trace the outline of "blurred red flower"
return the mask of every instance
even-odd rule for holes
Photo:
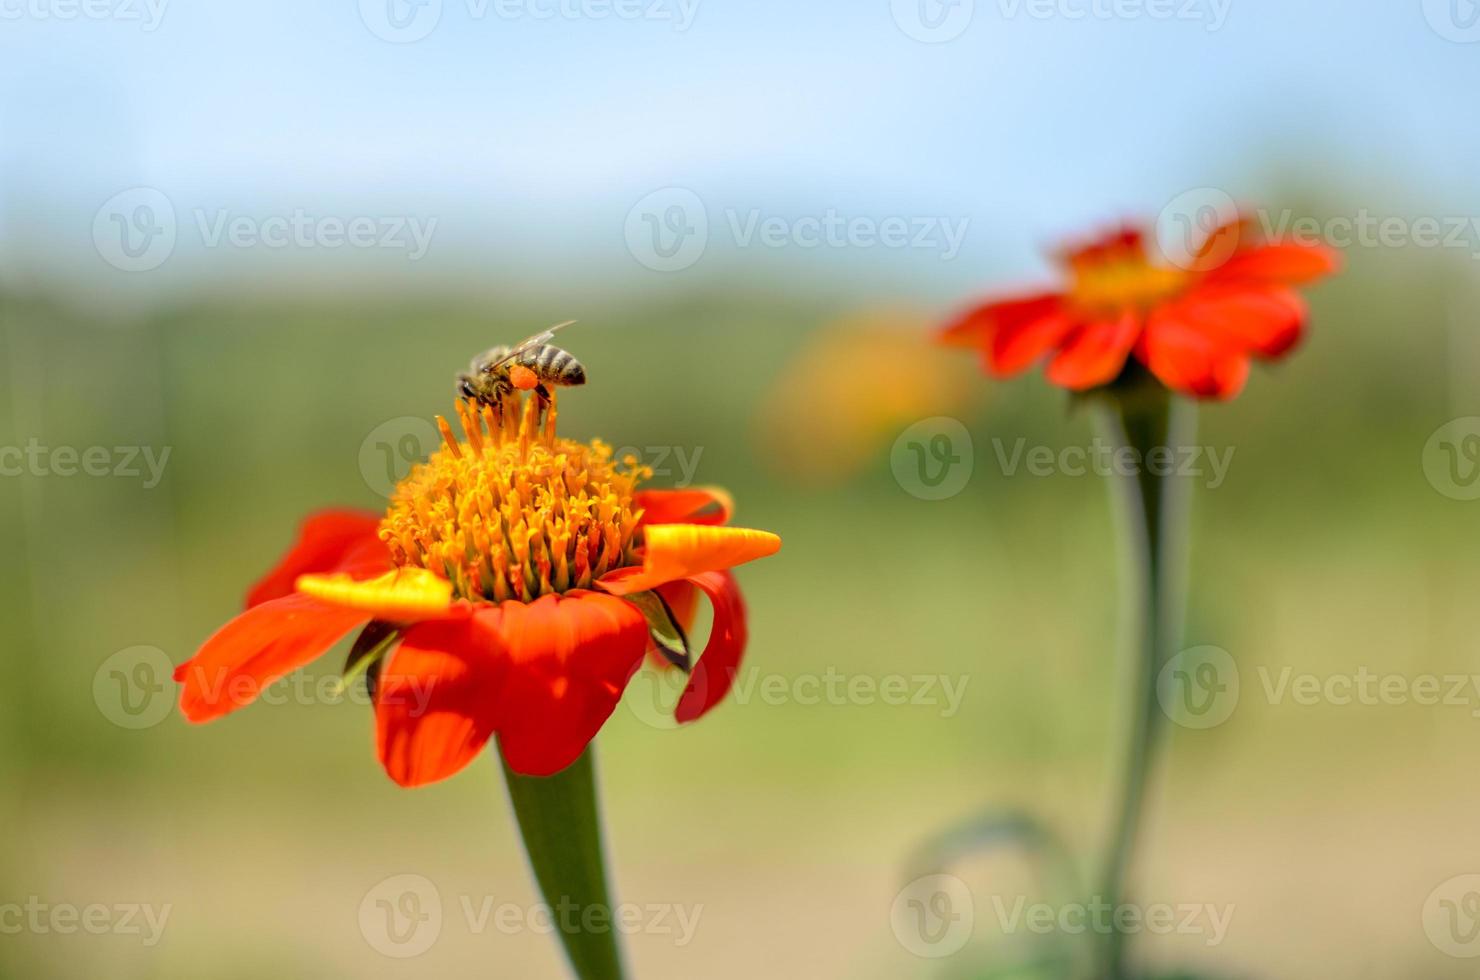
[[[1243,388],[1252,358],[1274,360],[1286,354],[1300,340],[1306,320],[1306,305],[1292,287],[1312,282],[1337,270],[1340,258],[1329,248],[1318,245],[1253,241],[1243,219],[1220,225],[1181,263],[1152,260],[1139,229],[1126,228],[1060,254],[1070,280],[1067,289],[1020,294],[996,299],[969,310],[940,333],[941,343],[981,349],[985,368],[998,376],[1010,376],[1051,355],[1045,374],[1051,382],[1073,390],[1089,389],[1115,382],[1133,357],[1170,389],[1197,398],[1230,399]]]

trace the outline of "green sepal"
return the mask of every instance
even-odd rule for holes
[[[358,676],[365,674],[372,698],[379,667],[385,654],[400,637],[399,630],[395,625],[374,619],[364,627],[351,648],[338,681],[338,694],[343,694]]]
[[[688,673],[692,667],[692,659],[686,635],[667,603],[657,591],[645,591],[626,595],[626,599],[634,604],[644,615],[648,624],[650,634],[658,650],[668,662]]]

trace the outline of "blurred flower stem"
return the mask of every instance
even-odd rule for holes
[[[623,974],[612,905],[607,885],[593,749],[590,745],[572,765],[551,776],[525,776],[512,771],[499,753],[509,794],[530,865],[575,974],[581,980],[621,980]]]
[[[1187,533],[1188,481],[1173,474],[1158,476],[1151,471],[1163,468],[1147,465],[1148,454],[1163,447],[1172,452],[1195,439],[1196,405],[1153,383],[1110,388],[1099,406],[1099,422],[1114,445],[1135,450],[1135,474],[1121,476],[1115,492],[1124,511],[1120,522],[1123,562],[1126,569],[1135,663],[1129,733],[1117,811],[1097,897],[1115,907],[1126,901],[1126,879],[1137,841],[1160,725],[1156,686],[1162,668],[1176,650],[1182,626],[1184,562]],[[1098,980],[1125,979],[1125,933],[1113,926],[1102,938],[1095,969]]]

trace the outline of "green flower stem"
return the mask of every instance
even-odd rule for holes
[[[1146,464],[1147,454],[1157,448],[1189,445],[1195,434],[1196,410],[1192,402],[1176,398],[1163,388],[1139,387],[1114,392],[1101,410],[1101,423],[1116,445],[1135,449],[1139,462],[1136,474],[1120,478],[1117,495],[1124,507],[1122,542],[1130,572],[1136,663],[1130,734],[1122,779],[1120,802],[1096,898],[1115,906],[1126,900],[1126,881],[1142,817],[1148,781],[1161,723],[1156,692],[1160,669],[1176,651],[1180,639],[1183,602],[1182,573],[1187,527],[1188,481],[1174,475],[1154,476]],[[1125,980],[1125,934],[1112,927],[1102,938],[1095,969],[1098,980]]]
[[[582,980],[621,980],[623,973],[612,906],[607,885],[593,749],[590,745],[577,761],[561,772],[549,777],[523,776],[512,771],[499,753],[512,805],[530,864],[576,977]]]

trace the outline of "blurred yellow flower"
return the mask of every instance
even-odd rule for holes
[[[757,420],[758,435],[766,449],[763,455],[786,477],[816,486],[837,485],[853,477],[888,451],[888,446],[903,428],[921,419],[964,412],[981,389],[970,365],[932,344],[933,318],[920,311],[875,310],[846,315],[824,326],[806,338],[780,372]]]

